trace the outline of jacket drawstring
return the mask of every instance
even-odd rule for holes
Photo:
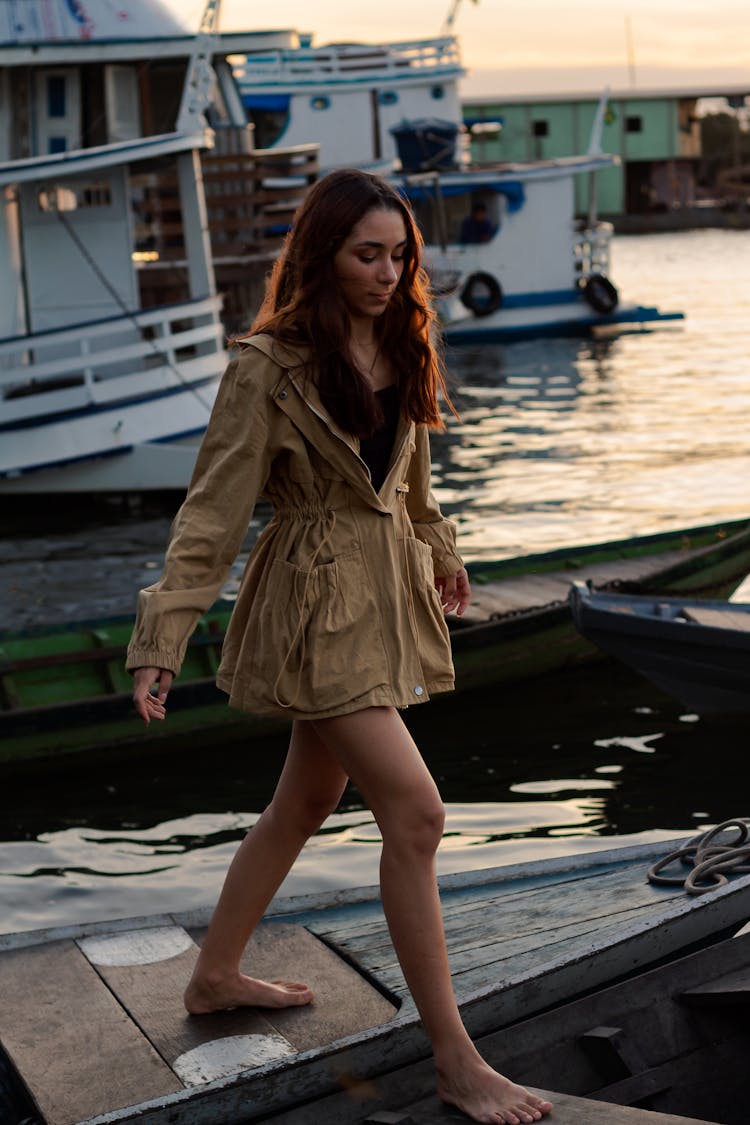
[[[409,483],[401,481],[396,487],[400,505],[402,519],[403,549],[405,564],[407,604],[408,613],[414,641],[419,653],[419,635],[413,596],[413,584],[410,570],[409,553],[407,541],[407,528],[406,495],[410,490]]]
[[[274,699],[278,706],[288,709],[293,707],[299,695],[306,651],[306,643],[304,614],[310,582],[319,554],[332,537],[336,526],[336,514],[335,509],[330,509],[327,514],[331,517],[330,526],[313,554],[305,577],[305,581],[301,598],[297,595],[298,623],[274,684],[273,693]],[[279,694],[279,685],[287,665],[295,651],[299,639],[300,643],[299,663],[294,693],[289,701],[283,701]]]

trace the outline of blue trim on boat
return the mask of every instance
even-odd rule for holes
[[[533,308],[554,305],[569,304],[582,301],[581,293],[577,288],[551,291],[521,293],[504,295],[502,305],[503,309],[520,308]]]
[[[0,471],[0,481],[4,479],[17,479],[38,472],[60,469],[75,465],[111,458],[130,453],[135,449],[137,445],[129,444],[110,449],[61,460],[40,463],[20,469]],[[150,440],[139,444],[152,445],[173,444],[182,440],[204,433],[206,427],[199,427],[162,438]]]
[[[296,96],[315,90],[337,89],[351,87],[372,86],[375,81],[379,88],[388,85],[395,85],[399,87],[410,87],[427,84],[432,85],[451,77],[461,77],[466,73],[463,67],[446,67],[411,73],[388,74],[341,78],[317,75],[298,81],[269,79],[257,82],[244,81],[241,77],[237,80],[241,99],[245,103],[255,90],[263,91],[278,90]]]
[[[615,313],[604,316],[593,316],[572,320],[561,320],[519,325],[483,325],[481,317],[471,323],[472,328],[463,323],[453,329],[446,326],[442,330],[446,342],[452,345],[505,342],[542,337],[555,337],[588,335],[591,329],[598,327],[636,324],[659,323],[684,319],[684,312],[662,313],[658,309],[640,306],[619,314]]]
[[[145,395],[132,396],[100,404],[93,404],[65,411],[51,412],[0,424],[0,433],[30,429],[72,420],[78,418],[119,411],[126,407],[157,401],[188,391],[196,390],[218,381],[221,375],[217,374],[193,382],[185,383]]]
[[[141,308],[132,310],[114,317],[106,317],[68,324],[48,329],[42,329],[29,334],[0,338],[0,345],[16,343],[33,349],[37,340],[65,333],[108,324],[114,327],[123,324],[131,325],[136,331],[145,326],[138,323],[138,318],[154,312],[168,313],[172,310],[185,308],[184,319],[207,316],[210,310],[195,312],[192,306],[211,300],[211,296],[207,293],[204,297],[196,298],[188,302],[180,301],[162,305],[154,308]]]

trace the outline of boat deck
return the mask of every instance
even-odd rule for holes
[[[308,979],[317,993],[312,1007],[281,1011],[240,1010],[198,1017],[186,1016],[180,999],[203,933],[204,916],[162,916],[0,937],[0,1043],[26,1084],[47,1125],[138,1121],[140,1125],[224,1125],[237,1120],[318,1125],[347,1125],[430,1095],[432,1080],[428,1047],[396,961],[380,905],[374,893],[360,891],[283,901],[255,935],[246,953],[246,970],[258,976]],[[750,876],[693,900],[679,887],[653,887],[646,882],[647,867],[669,849],[664,843],[444,877],[441,888],[455,986],[470,1034],[479,1037],[739,927],[750,918]],[[604,1120],[573,1105],[565,1117],[563,1100],[554,1120],[579,1124]],[[621,1123],[651,1120],[632,1111]],[[451,1120],[443,1116],[416,1116],[414,1122]]]
[[[640,1108],[619,1106],[552,1091],[538,1090],[534,1091],[551,1100],[554,1106],[553,1114],[545,1120],[551,1125],[718,1125],[718,1123],[687,1117],[648,1111]],[[373,1114],[366,1119],[363,1125],[466,1125],[469,1119],[462,1113],[441,1105],[436,1097],[422,1101],[401,1110]],[[278,1125],[291,1125],[282,1118],[278,1120]],[[306,1125],[304,1119],[300,1119],[297,1125]]]
[[[602,588],[611,583],[626,585],[630,583],[643,583],[685,560],[687,551],[683,548],[645,556],[586,562],[578,569],[567,567],[538,574],[531,573],[485,583],[475,582],[472,587],[471,603],[461,619],[461,627],[477,625],[509,615],[538,610],[566,602],[571,583],[576,580],[592,583],[595,588]]]

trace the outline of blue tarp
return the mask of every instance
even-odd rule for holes
[[[480,181],[476,180],[464,183],[440,183],[440,190],[443,197],[453,197],[468,194],[481,190],[491,190],[506,197],[508,213],[514,213],[521,210],[525,202],[524,184],[520,181],[501,181],[488,179]],[[432,185],[405,185],[402,189],[409,199],[415,202],[434,197],[435,191]]]
[[[284,94],[261,94],[251,93],[242,95],[243,104],[246,108],[251,109],[287,112],[290,104],[290,95]]]

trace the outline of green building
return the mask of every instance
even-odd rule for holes
[[[727,98],[731,106],[743,103],[749,89],[614,91],[608,95],[601,137],[601,151],[619,156],[619,164],[597,174],[596,202],[599,215],[611,218],[621,215],[676,210],[693,207],[697,201],[696,174],[701,154],[698,103],[703,98]],[[479,162],[519,162],[563,157],[587,152],[600,98],[598,94],[493,97],[465,98],[462,107],[464,121],[470,132],[472,158]],[[576,207],[579,214],[587,214],[590,202],[588,177],[581,177],[577,185]]]

